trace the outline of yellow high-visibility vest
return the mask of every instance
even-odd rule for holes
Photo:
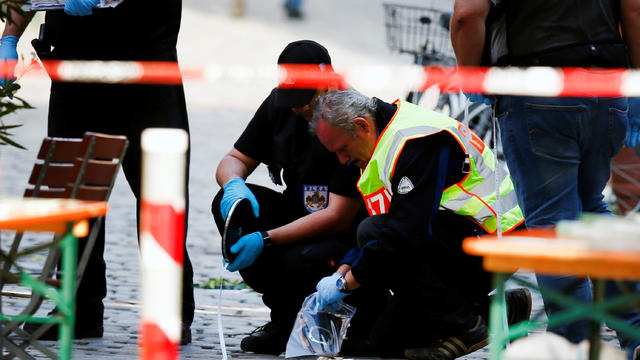
[[[468,217],[482,227],[489,233],[496,233],[498,206],[500,207],[502,233],[512,230],[524,221],[524,217],[518,204],[512,181],[506,170],[496,172],[493,152],[481,139],[463,124],[445,115],[425,109],[404,101],[396,101],[397,110],[392,119],[380,135],[371,158],[360,178],[357,186],[365,201],[369,214],[374,215],[387,213],[394,192],[391,185],[397,160],[406,142],[412,139],[429,136],[443,131],[451,135],[463,150],[466,156],[465,165],[468,169],[466,176],[459,182],[445,189],[440,202],[441,207],[454,213]],[[500,196],[498,203],[496,196],[496,176],[498,176]],[[403,187],[402,180],[398,186]]]

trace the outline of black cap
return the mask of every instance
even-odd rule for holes
[[[278,58],[278,64],[322,64],[331,65],[331,59],[326,48],[314,41],[310,40],[298,40],[287,45]],[[277,106],[286,107],[302,107],[310,103],[316,93],[317,89],[291,89],[277,88],[275,102]]]

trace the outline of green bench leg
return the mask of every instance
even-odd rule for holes
[[[71,355],[73,343],[73,335],[75,320],[75,299],[76,277],[77,255],[77,240],[70,231],[64,238],[61,244],[63,249],[62,260],[63,275],[61,292],[64,305],[59,307],[60,309],[64,308],[63,321],[59,329],[59,359],[63,360],[67,360],[71,359]]]
[[[490,360],[496,360],[500,359],[500,353],[505,347],[508,336],[508,329],[504,328],[505,321],[504,314],[504,310],[506,306],[505,301],[505,283],[508,278],[508,275],[503,273],[493,273],[494,285],[496,292],[490,305],[490,318],[489,325],[490,335],[489,342]]]

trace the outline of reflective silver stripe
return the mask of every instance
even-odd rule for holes
[[[408,128],[395,131],[396,132],[390,146],[385,160],[383,172],[383,181],[388,190],[392,188],[389,180],[391,175],[391,168],[393,165],[394,156],[399,145],[403,143],[404,139],[411,136],[416,135],[428,136],[434,133],[442,131],[444,129],[430,126],[417,126]]]
[[[486,206],[483,206],[482,209],[472,216],[475,219],[481,224],[482,224],[488,219],[496,216],[496,214],[490,210],[492,209]]]
[[[492,210],[503,215],[517,206],[517,197],[515,191],[511,191],[510,193],[504,194],[498,199],[498,204],[494,203],[488,207],[483,204],[477,212],[473,214],[460,214],[462,215],[466,215],[472,217],[482,224],[489,218],[497,215]],[[461,209],[463,209],[467,202],[473,199],[478,200],[478,197],[469,194],[465,192],[461,192],[457,197],[446,202],[441,205],[445,208],[459,214]],[[480,199],[486,203],[486,199],[482,198]]]
[[[503,215],[507,212],[514,208],[518,206],[517,197],[515,190],[513,190],[506,194],[501,194],[498,204],[494,204],[494,207],[498,208],[500,213]]]
[[[465,204],[475,196],[473,196],[465,192],[461,192],[458,196],[453,199],[449,200],[442,204],[445,208],[455,212],[457,212],[462,209]],[[474,216],[476,215],[472,215],[470,216]],[[485,207],[487,206],[482,206]]]
[[[485,167],[480,168],[476,167],[478,171],[480,176],[484,180],[474,187],[465,189],[468,191],[471,191],[475,194],[483,198],[484,198],[495,193],[495,179],[496,173]],[[500,172],[499,184],[502,184],[508,175],[505,170]]]
[[[457,212],[462,209],[467,202],[473,198],[479,198],[486,202],[486,197],[495,197],[495,179],[496,173],[486,164],[482,155],[475,147],[471,146],[465,137],[461,135],[457,128],[453,127],[440,128],[429,126],[415,126],[405,129],[397,130],[392,141],[385,159],[385,166],[383,170],[383,181],[387,189],[392,190],[390,182],[391,170],[394,158],[399,146],[403,143],[406,138],[416,135],[426,136],[443,131],[450,131],[454,133],[458,139],[462,141],[466,150],[473,158],[475,168],[481,180],[475,187],[465,189],[473,193],[473,195],[463,192],[459,194],[456,198],[450,200],[443,204],[446,208],[452,211]],[[483,224],[488,218],[496,216],[492,210],[503,213],[494,206],[490,208],[483,204],[476,214],[468,214]],[[509,193],[499,197],[499,204],[494,204],[502,208],[507,208],[507,211],[518,205],[515,196],[515,191]],[[508,173],[500,168],[499,181],[500,185],[507,178]],[[488,147],[486,151],[491,151]],[[506,207],[501,205],[506,203]]]
[[[425,126],[417,126],[399,130],[397,130],[389,148],[385,162],[386,167],[383,171],[384,178],[389,180],[393,157],[396,152],[397,148],[403,141],[407,137],[415,135],[429,136],[435,133],[448,130],[453,132],[456,136],[464,145],[465,151],[474,157],[475,165],[480,168],[478,169],[482,176],[488,169],[488,173],[492,173],[492,170],[484,164],[484,160],[481,153],[477,151],[474,147],[470,145],[467,139],[459,132],[457,128],[452,126],[441,128],[423,125]]]
[[[477,170],[482,173],[483,173],[484,169],[485,169],[490,172],[494,172],[493,171],[490,166],[487,165],[482,154],[474,147],[467,143],[465,143],[466,148],[467,146],[467,151],[474,159],[477,168],[483,170]],[[489,151],[490,152],[491,150],[487,148],[485,151]]]
[[[509,211],[517,206],[517,199],[515,191],[512,191],[500,197],[498,204],[493,204],[492,206],[493,210],[500,214],[501,214],[501,218]],[[477,220],[482,224],[489,218],[495,216],[494,212],[493,214],[486,206],[473,217]]]
[[[472,188],[464,188],[468,191],[473,191],[473,193],[481,197],[494,193],[495,189],[493,183],[495,182],[494,178],[495,174],[493,170],[485,163],[484,158],[480,152],[473,146],[469,142],[455,127],[448,127],[448,129],[454,132],[463,143],[468,154],[472,157],[477,172],[481,180],[477,185]],[[491,151],[488,147],[485,151]],[[500,179],[500,184],[504,178],[504,177]]]

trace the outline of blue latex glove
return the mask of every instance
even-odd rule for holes
[[[252,206],[255,218],[258,218],[259,214],[259,206],[256,197],[246,185],[244,179],[237,177],[230,180],[224,187],[224,193],[220,205],[220,207],[223,219],[226,220],[228,214],[234,202],[239,199],[244,198],[248,199]]]
[[[77,16],[84,16],[92,14],[93,8],[99,4],[101,0],[66,0],[64,10],[68,15]]]
[[[630,148],[634,148],[640,144],[640,97],[635,97],[633,98],[629,98],[629,110],[628,115],[629,121],[627,130],[627,134],[625,142],[626,146]]]
[[[232,272],[241,270],[253,264],[253,263],[262,251],[264,244],[263,238],[261,232],[255,232],[242,236],[230,249],[231,253],[238,254],[232,263],[227,266],[227,270]]]
[[[2,65],[7,66],[6,70],[7,74],[6,78],[13,82],[16,79],[13,75],[18,58],[17,49],[18,37],[12,35],[8,35],[0,38],[0,61],[9,60],[11,63],[8,62]],[[0,80],[0,86],[4,87],[5,85],[4,80],[6,79],[2,78]]]
[[[471,102],[478,103],[482,103],[489,106],[493,105],[495,101],[495,97],[491,95],[487,95],[475,93],[470,94],[464,93],[464,94]]]
[[[336,282],[341,276],[341,274],[335,273],[333,275],[325,277],[319,281],[316,287],[318,294],[317,300],[318,310],[320,311],[335,312],[339,310],[343,300],[348,294],[339,291]]]

